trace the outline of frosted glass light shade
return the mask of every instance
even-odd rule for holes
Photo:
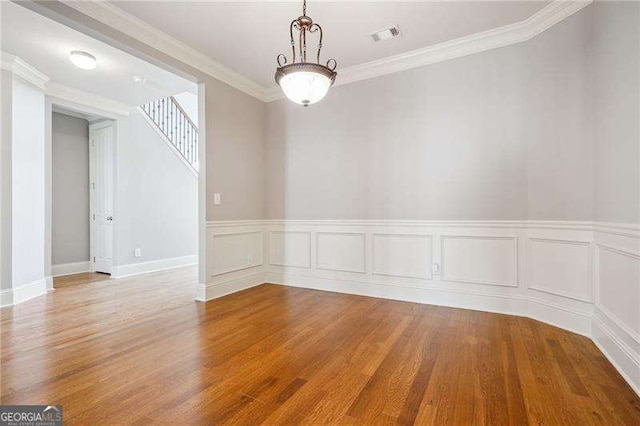
[[[73,64],[82,69],[88,70],[96,68],[97,63],[96,58],[92,55],[86,52],[80,51],[72,51],[70,54],[70,59]]]
[[[316,103],[324,98],[335,79],[336,73],[321,65],[308,63],[300,63],[282,66],[276,72],[276,81],[281,87],[286,97],[295,103],[306,106]]]

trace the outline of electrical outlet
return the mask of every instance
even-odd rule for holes
[[[439,275],[440,273],[440,265],[437,263],[433,263],[432,268],[432,273],[435,275]]]
[[[221,203],[221,194],[219,193],[214,193],[214,205],[220,205]]]
[[[134,251],[134,256],[137,258],[141,257],[141,250],[140,248],[136,248]]]
[[[250,253],[249,256],[248,254],[246,258],[247,264],[248,265],[254,264],[253,263],[253,257]]]

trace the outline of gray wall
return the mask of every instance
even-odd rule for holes
[[[260,219],[264,218],[265,203],[264,192],[265,168],[264,136],[266,105],[262,102],[214,79],[206,79],[207,143],[207,220],[229,220]],[[217,206],[213,204],[213,192],[222,193],[222,204]]]
[[[526,105],[525,113],[520,118],[527,131],[527,166],[528,218],[534,220],[593,220],[593,156],[594,146],[592,122],[592,102],[590,82],[589,55],[589,37],[591,21],[591,11],[589,6],[520,46],[525,51],[526,77],[521,83],[527,89],[527,96],[518,102]]]
[[[78,262],[89,261],[90,252],[89,189],[89,129],[87,120],[53,112],[52,117],[52,265],[57,265]]]
[[[628,2],[604,3],[598,2],[589,7],[593,13],[593,28],[592,37],[593,54],[591,68],[593,72],[594,113],[595,155],[595,220],[606,222],[640,223],[640,2]]]
[[[129,118],[118,120],[116,157],[117,177],[116,205],[117,213],[117,231],[116,242],[118,249],[117,265],[123,265],[193,255],[197,255],[198,239],[197,206],[197,177],[176,156],[168,145],[149,124],[137,109],[132,109]],[[140,248],[143,254],[140,258],[133,257],[135,248]]]
[[[589,220],[593,215],[593,140],[589,131],[590,115],[586,71],[586,42],[590,19],[588,14],[579,12],[532,41],[386,76],[334,88],[324,101],[307,109],[300,108],[283,99],[267,105],[267,146],[266,217],[273,219],[386,219],[511,220],[526,219]]]

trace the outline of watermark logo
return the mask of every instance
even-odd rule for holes
[[[62,426],[62,405],[0,405],[0,426]]]

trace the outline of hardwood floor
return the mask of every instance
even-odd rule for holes
[[[269,285],[264,285],[207,303],[194,303],[191,287],[196,278],[196,269],[188,268],[139,277],[63,286],[48,295],[2,311],[2,391],[1,404],[62,404],[66,424],[136,424],[159,423],[190,424],[392,424],[555,424],[570,425],[607,424],[640,424],[640,400],[589,339],[529,319],[503,315]]]
[[[100,273],[87,272],[59,277],[54,278],[54,288],[58,288],[71,286],[76,285],[110,280],[110,275],[106,274]]]

